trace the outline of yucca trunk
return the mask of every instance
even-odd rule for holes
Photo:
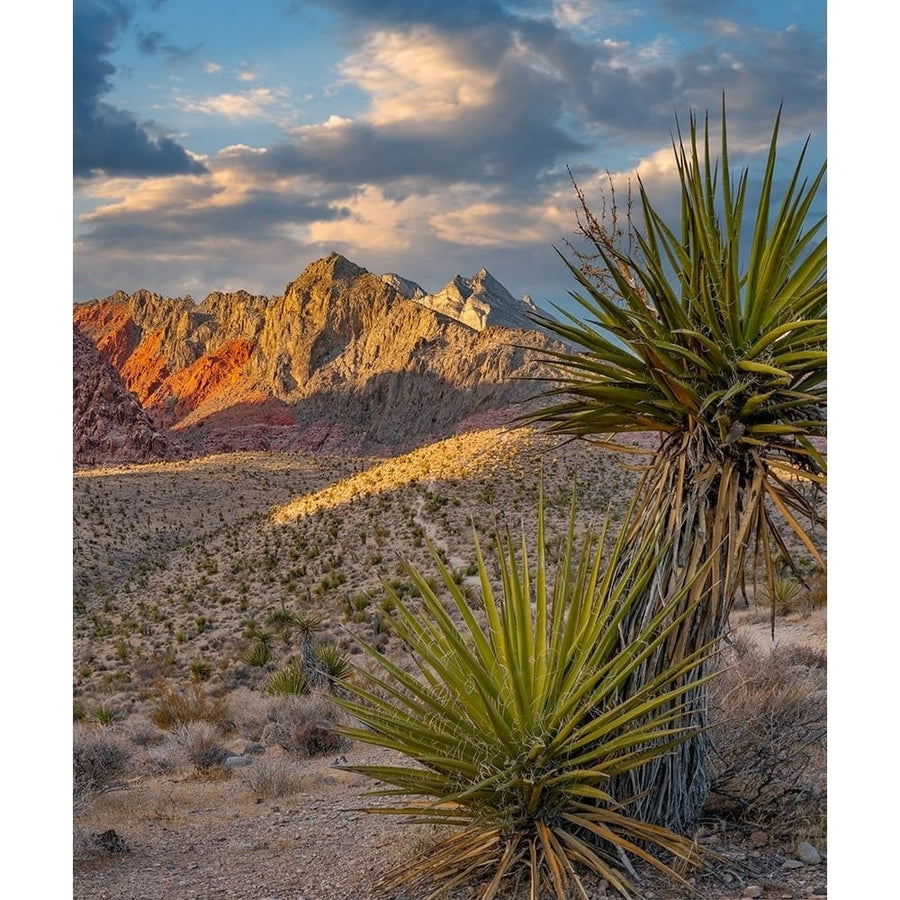
[[[646,622],[687,585],[692,584],[684,602],[694,604],[694,610],[656,651],[632,674],[624,690],[631,693],[673,661],[682,659],[695,648],[721,637],[726,631],[732,601],[740,584],[743,562],[742,542],[727,541],[727,532],[743,518],[744,496],[750,487],[731,463],[720,459],[706,443],[700,430],[691,435],[670,436],[657,453],[646,474],[639,493],[645,498],[635,528],[635,534],[655,526],[661,509],[666,519],[665,542],[646,592],[645,603],[636,607],[620,628],[620,642],[623,647],[632,643]],[[611,792],[619,799],[634,798],[626,808],[630,816],[687,834],[695,828],[709,790],[706,761],[709,748],[706,676],[716,660],[710,658],[685,677],[696,684],[683,696],[679,725],[689,729],[693,736],[670,752],[616,778]],[[705,560],[712,560],[707,576],[697,576]]]

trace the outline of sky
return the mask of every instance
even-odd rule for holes
[[[398,273],[435,292],[457,273],[468,277],[484,265],[517,296],[528,293],[544,307],[565,297],[572,279],[555,251],[575,235],[577,201],[568,168],[598,210],[610,176],[621,201],[637,173],[660,207],[675,210],[671,133],[693,111],[717,121],[725,92],[732,165],[759,171],[778,106],[784,104],[781,146],[789,163],[811,135],[810,158],[818,165],[826,155],[826,10],[822,0],[389,0],[256,0],[75,0],[73,26],[74,299],[83,300],[141,288],[201,301],[211,289],[277,294],[313,260],[336,250],[370,271]]]

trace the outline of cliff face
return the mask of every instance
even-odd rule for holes
[[[539,332],[502,328],[475,329],[403,295],[396,285],[335,254],[313,263],[277,297],[265,298],[243,292],[210,294],[198,307],[189,300],[162,298],[144,290],[128,297],[122,293],[75,307],[74,319],[135,394],[157,425],[171,427],[196,450],[323,447],[331,451],[391,451],[450,435],[474,417],[495,421],[511,415],[511,406],[535,393],[535,385],[517,380],[546,374],[532,350],[513,346],[548,347],[549,340]],[[487,275],[493,295],[506,290]]]
[[[185,458],[188,453],[177,441],[157,429],[134,395],[125,388],[117,372],[101,355],[97,348],[76,326],[73,330],[73,461],[76,466],[87,465],[140,463]]]

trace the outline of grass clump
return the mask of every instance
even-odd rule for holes
[[[609,794],[610,778],[663,755],[691,733],[672,725],[685,694],[694,686],[690,673],[711,651],[700,647],[629,696],[620,689],[628,675],[662,644],[689,611],[673,617],[673,605],[685,601],[682,594],[667,599],[660,613],[648,619],[634,644],[619,648],[619,625],[641,599],[656,557],[657,536],[649,536],[621,569],[622,538],[612,547],[604,564],[603,536],[590,532],[577,539],[573,501],[569,527],[552,571],[545,555],[543,504],[538,500],[536,560],[531,564],[523,535],[520,550],[509,532],[494,539],[501,591],[496,592],[475,535],[483,614],[474,613],[448,567],[433,553],[450,610],[414,566],[405,566],[421,597],[421,607],[408,605],[393,590],[397,634],[408,644],[419,671],[411,675],[368,644],[361,642],[379,670],[357,670],[358,680],[345,682],[351,697],[334,701],[362,724],[340,729],[349,738],[397,750],[409,757],[410,765],[349,767],[390,785],[379,793],[392,799],[374,812],[407,816],[410,821],[460,827],[388,878],[386,888],[406,887],[414,893],[483,879],[481,898],[494,898],[504,877],[525,869],[533,898],[548,888],[559,900],[587,893],[575,866],[583,866],[629,897],[628,853],[645,860],[684,887],[688,882],[674,867],[697,865],[700,860],[691,840],[629,816],[626,798]],[[659,856],[673,856],[677,863],[665,863]]]
[[[109,789],[116,783],[117,779],[127,771],[132,762],[132,753],[127,741],[117,734],[104,729],[99,730],[79,724],[74,728],[73,743],[73,799],[76,813],[87,808],[92,797]]]
[[[201,683],[193,682],[181,688],[159,678],[155,684],[155,695],[152,719],[157,726],[165,730],[172,730],[182,725],[198,721],[206,721],[223,728],[228,719],[228,703],[225,697],[212,698]]]
[[[294,795],[302,790],[302,778],[288,761],[281,759],[270,760],[260,759],[255,762],[253,766],[248,769],[244,778],[258,800],[277,799]]]

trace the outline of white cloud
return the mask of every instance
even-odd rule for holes
[[[353,196],[337,200],[331,205],[348,209],[351,216],[342,219],[317,221],[310,224],[306,230],[306,240],[316,244],[336,244],[358,249],[401,250],[406,249],[423,237],[422,223],[446,202],[444,197],[437,195],[411,195],[401,200],[389,199],[379,187],[366,186]]]
[[[511,245],[548,244],[558,241],[560,234],[571,229],[571,210],[561,208],[554,203],[520,205],[478,202],[463,208],[432,216],[429,221],[437,236],[446,241],[463,245],[502,247]]]
[[[445,121],[457,118],[464,109],[487,106],[491,103],[496,80],[494,59],[483,65],[472,59],[465,45],[425,28],[416,28],[407,33],[380,31],[373,34],[367,39],[361,51],[347,58],[341,66],[343,76],[371,95],[370,107],[364,118],[376,125],[402,122]]]
[[[260,72],[255,69],[246,69],[239,72],[238,79],[243,82],[252,82],[256,80],[260,77]]]
[[[223,116],[229,119],[245,119],[266,117],[268,109],[280,98],[282,92],[266,88],[256,88],[239,94],[225,93],[200,100],[193,100],[182,98],[177,102],[184,111]]]
[[[206,74],[216,74],[222,71],[222,66],[215,62],[211,61],[207,61],[204,66],[204,70]]]

